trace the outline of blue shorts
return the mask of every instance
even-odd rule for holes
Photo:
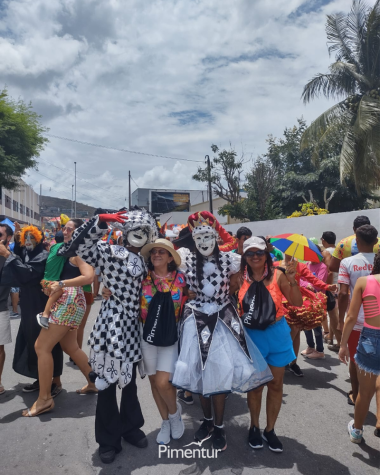
[[[296,356],[293,349],[293,343],[290,334],[290,328],[284,316],[274,324],[271,325],[264,330],[253,330],[245,328],[246,333],[257,347],[268,365],[276,367],[284,367],[296,359]]]
[[[380,375],[380,330],[363,327],[359,340],[355,356],[355,360],[358,367],[362,370],[366,372],[371,373],[375,375]]]

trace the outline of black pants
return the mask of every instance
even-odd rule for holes
[[[121,436],[133,438],[134,434],[145,424],[137,394],[136,378],[137,362],[133,366],[132,380],[127,386],[122,389],[120,412],[118,406],[116,395],[117,383],[113,384],[103,391],[99,391],[96,410],[95,423],[95,432],[96,440],[100,447],[101,451],[108,451],[105,449],[114,449],[117,451],[121,451]]]

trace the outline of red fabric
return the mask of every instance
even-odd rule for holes
[[[126,215],[125,217],[125,211],[121,211],[113,214],[102,214],[98,215],[101,222],[116,222],[123,223],[129,219]]]
[[[298,284],[300,284],[301,277],[304,281],[305,280],[311,284],[316,288],[321,290],[326,291],[329,289],[329,285],[328,285],[321,280],[316,277],[311,273],[306,264],[300,263],[298,261],[297,266],[297,272],[295,278]]]
[[[193,214],[189,216],[188,221],[188,225],[191,231],[192,230],[196,227],[196,226],[201,224],[202,223],[206,223],[218,231],[220,226],[220,225],[214,215],[207,211],[201,211]]]
[[[361,333],[361,331],[357,330],[352,330],[347,343],[348,345],[350,357],[350,361],[354,362],[355,364],[355,360],[354,357],[356,353],[359,340]]]
[[[219,228],[218,231],[219,235],[223,241],[224,243],[225,244],[219,246],[220,251],[225,252],[229,252],[233,250],[238,248],[238,240],[232,236],[219,224]]]

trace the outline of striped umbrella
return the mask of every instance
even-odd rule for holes
[[[291,233],[275,236],[270,239],[270,243],[275,247],[287,255],[294,257],[300,260],[314,262],[320,262],[324,259],[322,255],[315,244],[304,236],[299,234],[289,234]]]

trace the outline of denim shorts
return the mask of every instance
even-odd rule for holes
[[[375,375],[380,375],[380,329],[374,329],[363,327],[359,341],[355,358],[358,367],[362,370],[369,373],[373,373]]]
[[[257,347],[268,365],[276,367],[284,367],[296,359],[296,356],[293,349],[293,343],[290,334],[290,328],[284,316],[282,318],[275,323],[269,326],[264,330],[254,330],[245,328],[246,333]]]

